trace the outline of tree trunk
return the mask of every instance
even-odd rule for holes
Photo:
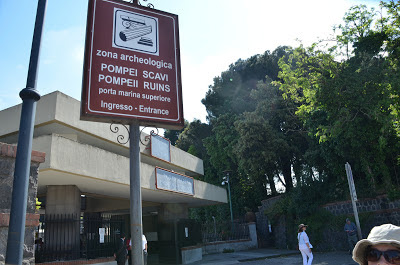
[[[276,195],[277,193],[277,192],[274,180],[274,175],[272,174],[266,174],[266,176],[268,180],[268,182],[270,186],[271,191],[271,195]]]
[[[296,180],[296,184],[298,188],[299,187],[302,185],[301,180],[301,164],[297,161],[293,163],[293,169],[295,176]]]
[[[290,191],[293,187],[293,183],[291,173],[291,164],[289,159],[284,159],[286,158],[282,159],[281,168],[282,172],[286,185],[286,191]]]

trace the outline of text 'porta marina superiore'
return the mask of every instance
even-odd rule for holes
[[[102,121],[109,119],[110,121],[132,119],[137,119],[143,124],[155,124],[160,123],[161,127],[165,124],[169,127],[179,127],[183,126],[182,94],[180,70],[179,43],[177,25],[177,16],[167,13],[113,0],[90,0],[89,9],[93,11],[93,21],[88,22],[88,29],[86,43],[84,77],[82,99],[85,100],[82,110],[81,118],[91,120],[101,117]]]

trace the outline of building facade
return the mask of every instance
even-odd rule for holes
[[[86,216],[101,218],[105,216],[117,216],[123,220],[123,226],[117,229],[117,233],[123,232],[129,235],[129,209],[130,205],[129,166],[129,140],[126,144],[117,142],[117,137],[127,139],[128,133],[123,126],[80,120],[80,102],[60,92],[56,91],[42,97],[37,106],[32,149],[46,153],[46,161],[39,166],[37,195],[42,204],[41,210],[42,220],[59,215],[71,215],[81,219]],[[226,189],[194,179],[204,174],[203,161],[196,157],[173,146],[169,147],[170,157],[169,162],[152,155],[149,136],[142,132],[140,148],[140,161],[143,225],[143,231],[151,245],[157,246],[163,239],[161,227],[170,227],[162,224],[177,222],[188,218],[188,208],[227,203]],[[0,143],[17,144],[21,108],[22,104],[0,111]],[[65,229],[75,235],[67,240],[71,247],[82,246],[83,227],[79,222],[69,228],[61,228],[49,222],[46,228],[48,233],[56,234]],[[170,182],[177,181],[174,176],[177,176],[192,183],[192,193],[172,189],[168,189]],[[170,173],[169,178],[164,178],[161,184],[156,170]],[[90,237],[101,237],[98,232],[102,225],[98,225]],[[52,238],[55,245],[63,239]]]

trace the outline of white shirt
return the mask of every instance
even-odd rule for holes
[[[147,240],[145,236],[146,235],[142,235],[142,249],[145,250],[146,248]]]
[[[300,249],[308,249],[308,246],[305,244],[308,243],[311,249],[313,247],[309,241],[308,235],[304,231],[300,233],[298,233],[299,250]]]
[[[145,250],[146,248],[147,240],[145,236],[146,235],[142,235],[142,249]],[[129,243],[130,246],[132,246],[132,238]]]

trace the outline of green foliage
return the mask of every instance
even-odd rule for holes
[[[343,33],[337,36],[338,44],[353,44],[355,55],[342,62],[337,62],[334,54],[321,50],[315,45],[309,48],[300,47],[293,50],[286,60],[280,59],[280,66],[282,70],[278,75],[282,80],[276,83],[282,91],[284,98],[292,100],[300,104],[296,113],[302,120],[306,130],[318,139],[323,148],[322,153],[327,165],[324,171],[338,182],[340,176],[343,172],[343,163],[348,162],[354,167],[356,182],[361,183],[361,195],[367,194],[371,195],[370,188],[378,193],[388,189],[393,185],[393,178],[400,167],[393,162],[393,157],[398,157],[399,138],[396,134],[398,117],[398,102],[399,90],[394,88],[394,84],[398,85],[400,75],[398,69],[394,69],[392,60],[383,53],[388,46],[389,34],[381,31],[376,31],[373,27],[373,20],[375,13],[367,10],[366,6],[357,6],[350,9],[345,18],[345,24],[339,27]],[[393,71],[397,72],[396,78]]]
[[[42,202],[39,201],[37,197],[36,200],[35,209],[38,211],[41,207]]]
[[[225,204],[221,205],[215,205],[197,208],[190,208],[189,211],[189,218],[197,220],[202,223],[208,223],[213,222],[213,217],[212,219],[213,215],[217,223],[221,223],[226,222],[226,221],[230,215],[230,213],[229,204]]]
[[[271,219],[273,223],[278,221],[280,216],[289,216],[297,222],[319,211],[321,205],[329,201],[329,197],[326,196],[327,192],[331,187],[330,187],[323,182],[315,182],[311,185],[305,185],[294,188],[290,193],[283,194],[281,198],[269,211],[265,212]]]
[[[178,139],[180,134],[189,126],[189,122],[185,120],[184,123],[184,127],[180,130],[172,130],[166,129],[164,132],[164,137],[170,140],[171,144],[171,145],[175,146],[176,142]]]
[[[240,59],[215,78],[202,102],[206,107],[208,115],[208,125],[195,120],[187,126],[176,142],[177,147],[203,158],[205,171],[204,181],[219,185],[226,169],[231,171],[230,179],[234,217],[238,219],[244,212],[244,206],[255,210],[262,200],[285,192],[284,199],[274,207],[274,216],[289,215],[294,227],[299,220],[314,218],[316,229],[328,216],[318,211],[320,204],[348,198],[348,189],[344,166],[347,161],[351,164],[359,198],[385,193],[394,198],[398,196],[400,162],[400,73],[399,69],[400,47],[400,1],[387,1],[381,3],[382,10],[378,13],[364,5],[352,7],[344,16],[344,23],[335,28],[337,35],[333,44],[316,43],[310,47],[278,47],[275,51],[253,56],[246,60]],[[192,217],[208,220],[220,210],[229,217],[229,205],[223,205],[192,211]]]
[[[304,189],[300,191],[296,189],[290,194],[288,194],[274,205],[270,210],[264,213],[272,220],[272,225],[274,226],[278,225],[282,221],[282,217],[285,219],[287,232],[289,238],[289,243],[293,249],[297,242],[296,237],[298,230],[298,224],[303,223],[308,225],[307,233],[312,240],[314,247],[317,247],[323,243],[324,235],[328,231],[331,233],[342,233],[347,215],[334,215],[330,212],[322,208],[323,201],[313,198],[308,199],[307,197],[310,193],[310,189]],[[371,213],[359,213],[359,219],[361,224],[369,223],[370,219],[373,217]],[[323,192],[317,192],[319,197]]]
[[[400,189],[398,185],[397,187],[393,187],[387,192],[389,200],[393,201],[396,200],[400,199]]]
[[[337,216],[324,209],[319,209],[319,210],[310,215],[306,218],[302,219],[301,222],[306,224],[310,227],[308,228],[307,233],[312,240],[314,246],[322,245],[324,238],[324,234],[328,231],[335,233],[343,233],[343,229],[347,215],[339,215]],[[359,216],[360,223],[364,224],[368,223],[372,216],[371,213],[360,213]]]
[[[343,19],[345,25],[340,25],[334,28],[340,30],[341,34],[337,35],[337,41],[340,46],[344,46],[348,47],[348,45],[354,43],[367,36],[371,31],[371,27],[373,23],[375,14],[374,8],[368,9],[366,5],[360,5],[358,6],[352,6],[349,10],[345,15]]]
[[[204,159],[207,152],[203,144],[203,140],[210,135],[211,131],[211,127],[208,125],[203,123],[199,120],[195,120],[193,121],[185,127],[182,133],[181,132],[178,139],[176,142],[176,146],[182,150],[187,151],[191,148],[196,154],[199,158]]]
[[[208,113],[208,119],[213,123],[213,119],[227,113],[235,115],[239,115],[244,112],[254,110],[255,103],[250,94],[260,80],[264,81],[267,76],[273,80],[277,78],[279,68],[277,62],[285,53],[286,47],[282,46],[273,51],[274,52],[267,51],[262,55],[255,55],[246,60],[239,59],[236,63],[230,65],[228,70],[221,73],[221,76],[214,78],[214,83],[207,92],[205,97],[202,101],[206,108]]]
[[[188,153],[193,155],[195,156],[199,156],[198,150],[197,152],[195,145],[194,147],[193,143],[192,145],[190,145],[188,150],[187,151]]]
[[[223,253],[232,253],[236,251],[234,249],[224,248],[222,252]]]

